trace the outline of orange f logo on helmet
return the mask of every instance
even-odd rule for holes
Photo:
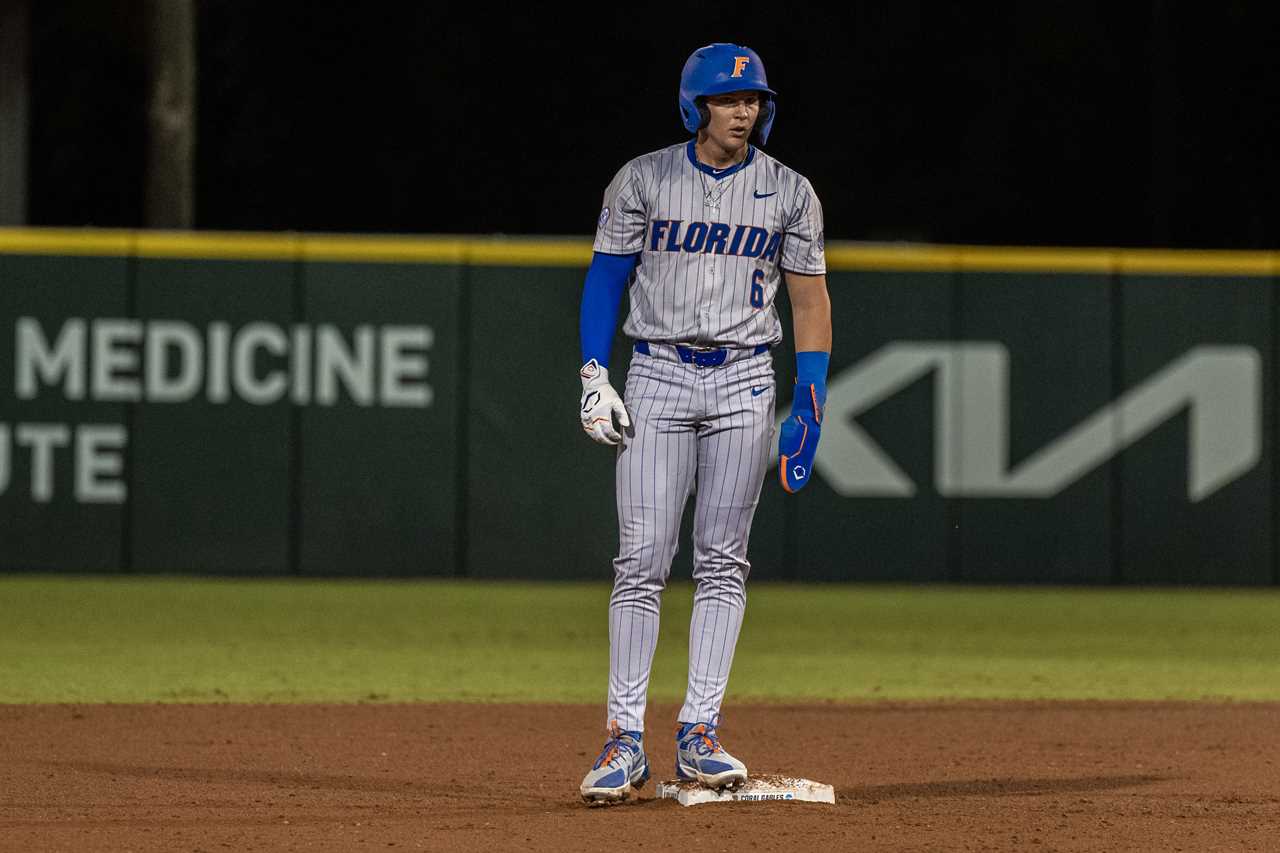
[[[736,78],[742,77],[743,70],[750,61],[750,57],[746,56],[734,56],[735,63],[731,77]]]

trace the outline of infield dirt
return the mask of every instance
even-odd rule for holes
[[[733,705],[721,732],[724,743],[756,772],[782,772],[834,784],[836,805],[783,803],[715,804],[687,808],[654,799],[652,783],[635,803],[589,809],[578,800],[577,785],[603,742],[600,708],[571,705],[0,705],[0,850],[180,850],[697,850],[1160,851],[1273,850],[1280,848],[1280,704],[975,702],[938,704]],[[671,775],[674,705],[651,707],[646,746],[658,779]]]

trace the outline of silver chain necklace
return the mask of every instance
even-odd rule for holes
[[[717,186],[708,186],[704,171],[700,167],[698,171],[704,190],[704,204],[713,213],[719,213],[721,200],[737,176],[740,168],[725,180],[716,182]],[[734,168],[742,164],[739,163],[727,168]]]

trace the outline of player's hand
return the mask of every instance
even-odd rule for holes
[[[781,428],[779,436],[779,477],[782,487],[789,493],[796,493],[808,483],[811,476],[813,463],[821,433],[822,414],[826,398],[825,383],[797,384],[790,415]]]
[[[593,358],[581,367],[580,372],[583,389],[580,405],[580,417],[583,430],[596,442],[609,446],[616,446],[622,439],[621,431],[630,427],[630,419],[622,400],[614,388],[609,384],[607,368],[602,367]]]

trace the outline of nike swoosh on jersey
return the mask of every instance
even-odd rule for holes
[[[756,388],[752,387],[751,392],[752,396],[758,396],[762,393],[767,390],[767,386]]]
[[[777,190],[769,193],[762,194],[757,191],[754,191],[754,197],[757,199],[761,199],[769,197],[776,194]]]

